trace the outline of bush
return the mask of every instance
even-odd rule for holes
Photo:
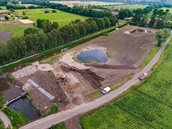
[[[56,10],[52,10],[52,13],[56,13],[57,11]]]
[[[5,100],[0,92],[0,108],[3,108],[4,103],[5,105]]]
[[[7,80],[12,83],[16,82],[15,81],[14,77],[10,74],[7,75]]]
[[[56,125],[54,125],[49,129],[66,129],[65,124],[64,123],[60,123]]]
[[[50,108],[50,112],[53,113],[59,112],[58,111],[58,107],[56,103],[53,103]]]
[[[3,109],[3,111],[9,118],[14,126],[18,126],[26,122],[27,120],[22,114],[14,111],[8,108],[4,108],[6,109]]]
[[[26,16],[23,16],[22,19],[28,19],[30,17]]]
[[[45,10],[44,13],[49,13],[49,10]]]

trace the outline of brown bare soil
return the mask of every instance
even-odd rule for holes
[[[67,128],[68,129],[82,129],[80,125],[80,121],[79,116],[75,116],[77,117],[74,117],[66,121],[65,120],[65,124]]]
[[[52,102],[56,102],[60,105],[60,110],[64,110],[70,108],[72,108],[88,101],[86,96],[100,88],[105,87],[122,79],[126,77],[131,73],[134,73],[140,70],[138,67],[143,60],[148,56],[152,49],[155,45],[155,37],[154,30],[132,26],[126,26],[118,30],[112,32],[107,36],[102,36],[92,40],[82,45],[76,47],[68,51],[62,55],[61,59],[52,66],[46,65],[42,65],[42,68],[38,67],[33,64],[24,68],[17,73],[13,73],[17,81],[16,81],[24,90],[29,92],[31,96],[33,105],[37,108],[44,111],[52,104]],[[86,64],[78,62],[74,59],[76,55],[85,50],[91,49],[93,48],[103,48],[107,53],[109,59],[106,63],[102,64]],[[55,97],[54,101],[50,101],[44,94],[42,94],[39,90],[32,86],[27,83],[28,79],[32,79],[34,81],[38,84],[49,93]],[[73,128],[72,122],[68,121],[67,124],[71,129],[78,126],[76,126],[75,123]],[[138,29],[146,29],[147,33]],[[134,33],[125,33],[126,31],[130,32],[132,31]],[[135,29],[138,30],[140,31],[135,31]]]
[[[61,106],[66,106],[68,104],[68,100],[66,95],[62,89],[62,85],[61,82],[56,80],[54,75],[53,72],[38,71],[30,75],[19,79],[23,84],[24,85],[28,85],[27,81],[30,79],[31,79],[39,85],[45,90],[52,95],[56,97],[55,98],[53,101],[49,100],[49,98],[43,94],[36,88],[30,85],[29,85],[27,89],[31,96],[33,105],[38,109],[43,111],[47,109],[53,103],[51,102],[55,102],[60,103]]]
[[[0,43],[4,43],[8,41],[7,40],[11,37],[11,32],[9,31],[3,31],[1,32],[0,33]]]

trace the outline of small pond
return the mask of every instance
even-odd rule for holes
[[[8,107],[14,110],[23,114],[28,120],[32,120],[37,119],[40,117],[40,114],[38,110],[34,107],[33,106],[30,100],[26,97],[23,97],[15,101],[8,105]],[[0,75],[0,91],[3,95],[3,96],[7,102],[8,101],[9,101],[14,98],[21,95],[22,91],[18,88],[14,86],[14,85],[7,81],[5,77],[7,76],[4,75]]]
[[[83,62],[94,63],[104,63],[108,61],[108,58],[104,50],[102,49],[89,49],[91,50],[87,50],[81,53],[76,56],[77,59]]]
[[[34,107],[32,105],[29,99],[25,97],[24,97],[22,98],[21,98],[18,100],[10,104],[8,107],[14,110],[23,114],[28,120],[32,120],[37,119],[40,117],[40,114],[38,110]]]

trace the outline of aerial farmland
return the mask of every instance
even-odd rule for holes
[[[72,21],[77,20],[75,19],[79,19],[83,20],[87,18],[86,17],[78,15],[65,12],[57,10],[53,10],[56,12],[52,13],[52,10],[54,9],[26,9],[22,10],[16,10],[16,11],[11,13],[11,15],[16,16],[21,18],[22,16],[26,17],[34,23],[35,23],[37,19],[42,19],[58,22],[60,27],[61,27],[68,24]],[[0,29],[0,35],[1,39],[0,43],[6,43],[9,38],[13,37],[22,36],[24,34],[24,30],[30,27],[32,27],[37,28],[32,24],[24,24],[18,21],[18,18],[14,19],[16,20],[2,21],[0,21],[1,28]],[[45,13],[45,11],[47,11],[50,13]]]
[[[24,1],[5,1],[0,1],[0,128],[33,129],[171,129],[172,112],[171,107],[171,66],[172,32],[171,5],[167,1],[161,3],[137,2],[133,2],[79,1],[32,1],[28,0]]]

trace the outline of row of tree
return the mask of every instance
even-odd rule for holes
[[[59,24],[56,22],[51,22],[48,20],[41,19],[37,19],[37,26],[38,28],[42,28],[43,30],[43,32],[47,33],[53,31],[51,30],[58,29],[59,28]]]
[[[138,8],[138,9],[133,10],[127,9],[120,9],[119,12],[118,17],[119,19],[123,19],[131,17],[133,19],[130,22],[131,24],[141,26],[155,28],[161,29],[164,28],[168,28],[172,29],[172,14],[171,14],[169,9],[163,10],[165,9],[161,9],[156,8],[159,7],[158,5],[156,6],[149,6],[143,9]]]
[[[67,25],[61,28],[57,28],[53,29],[50,31],[45,33],[31,29],[29,29],[25,30],[25,36],[21,37],[17,37],[13,38],[7,42],[7,46],[0,46],[0,65],[2,65],[31,55],[50,49],[56,47],[60,45],[66,44],[70,42],[80,38],[98,31],[108,27],[113,26],[118,22],[117,18],[113,17],[109,18],[107,17],[103,17],[105,18],[91,18],[84,21],[83,22],[79,20],[74,21]],[[49,21],[41,21],[42,27]],[[34,34],[31,34],[33,30]]]
[[[163,42],[165,42],[165,41],[170,35],[170,30],[168,29],[162,29],[160,30],[156,33],[157,45],[158,46],[160,47]]]
[[[33,9],[44,8],[41,6],[30,6],[28,7],[21,5],[11,3],[7,3],[9,4],[6,4],[6,8],[10,10],[13,9],[13,10],[20,9]]]
[[[42,6],[55,9],[61,10],[63,11],[72,13],[81,15],[91,17],[96,17],[100,18],[107,17],[111,17],[113,16],[111,11],[100,11],[94,10],[90,8],[86,8],[82,6],[76,6],[72,7],[72,8],[66,5],[52,3],[46,2],[41,2],[36,4],[40,4],[38,5]]]

